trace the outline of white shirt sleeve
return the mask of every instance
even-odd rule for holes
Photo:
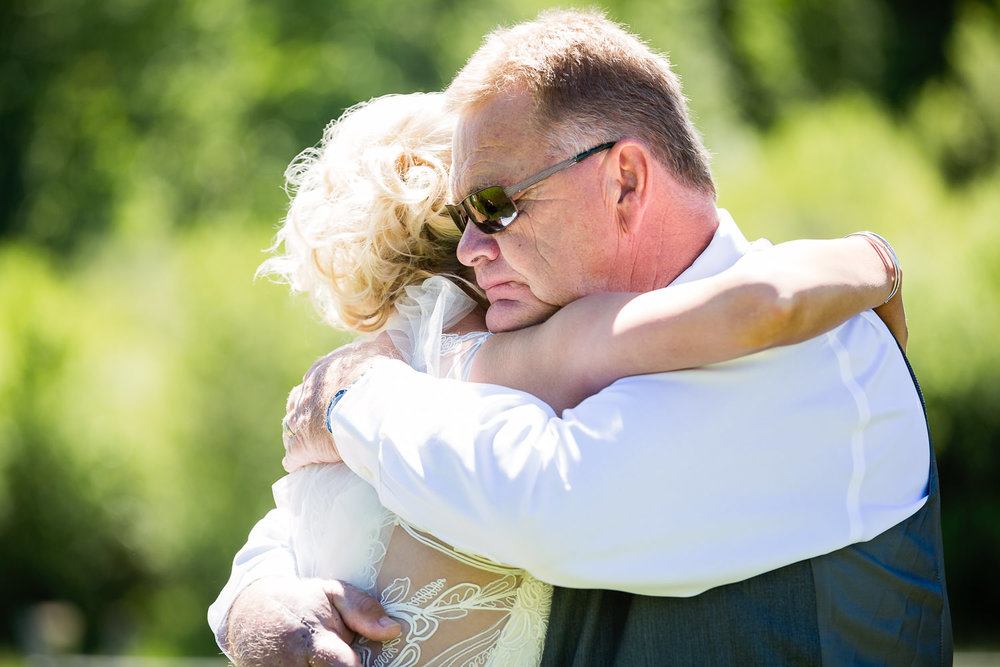
[[[217,643],[224,653],[229,657],[227,637],[227,622],[229,611],[239,594],[253,582],[268,576],[297,576],[297,569],[290,536],[291,522],[286,509],[273,509],[253,527],[249,535],[247,542],[235,556],[231,576],[216,600],[208,609],[208,622],[215,635]]]
[[[537,398],[511,389],[430,378],[398,362],[380,361],[348,391],[330,416],[334,435],[346,464],[374,485],[385,507],[457,547],[520,567],[549,583],[580,588],[610,588],[651,595],[689,596],[874,537],[916,511],[926,499],[930,447],[920,400],[901,355],[884,326],[870,311],[818,339],[706,368],[622,379],[559,417]]]

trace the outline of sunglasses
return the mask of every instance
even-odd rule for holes
[[[446,207],[457,227],[463,232],[470,221],[485,234],[495,234],[507,228],[517,217],[519,213],[512,197],[547,178],[595,154],[613,147],[616,142],[607,142],[560,162],[528,178],[509,187],[491,186],[477,191],[467,196],[459,204],[446,204]]]

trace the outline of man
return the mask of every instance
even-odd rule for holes
[[[868,313],[815,340],[709,368],[623,379],[559,417],[526,395],[501,388],[434,380],[395,362],[378,362],[345,392],[329,413],[332,430],[345,463],[372,482],[385,506],[455,546],[522,567],[556,586],[543,663],[549,665],[774,664],[941,664],[949,661],[951,638],[941,552],[936,475],[918,391],[887,329]],[[680,88],[666,61],[601,16],[562,11],[490,36],[447,91],[460,115],[454,150],[454,190],[463,198],[453,212],[466,227],[458,254],[490,298],[487,323],[495,332],[536,324],[579,296],[606,291],[645,291],[718,273],[736,261],[748,245],[728,215],[717,209],[706,152],[688,118]],[[302,652],[322,652],[354,630],[381,640],[396,630],[371,600],[335,582],[285,589],[287,579],[248,574],[249,567],[233,576],[249,583],[228,615],[231,634],[272,633],[274,655],[298,657],[287,640],[301,637]],[[325,419],[330,398],[341,384],[320,370],[310,376],[313,424]],[[276,550],[266,573],[294,573]],[[555,172],[545,169],[572,154],[581,159]],[[533,181],[517,194],[510,185]]]

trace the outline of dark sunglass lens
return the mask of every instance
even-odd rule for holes
[[[506,228],[516,217],[518,212],[513,202],[504,191],[502,187],[494,186],[479,191],[466,198],[463,202],[470,219],[485,233],[494,234]]]
[[[507,224],[501,221],[491,220],[487,220],[480,222],[476,221],[475,224],[482,232],[489,235],[498,233],[506,228]]]
[[[514,204],[501,187],[494,186],[475,193],[468,198],[468,204],[478,215],[473,219],[483,218],[488,221],[497,221],[506,218],[512,218],[517,214]]]

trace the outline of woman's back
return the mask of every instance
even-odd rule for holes
[[[403,627],[400,637],[382,645],[362,639],[355,646],[362,663],[371,667],[490,665],[534,665],[540,661],[552,589],[521,570],[459,551],[412,527],[380,505],[376,490],[341,463],[308,465],[277,482],[274,489],[277,505],[292,517],[292,544],[300,577],[343,579],[373,594]],[[474,304],[453,284],[439,277],[409,290],[389,333],[411,366],[463,380],[476,349],[488,334],[441,334],[468,314]]]

